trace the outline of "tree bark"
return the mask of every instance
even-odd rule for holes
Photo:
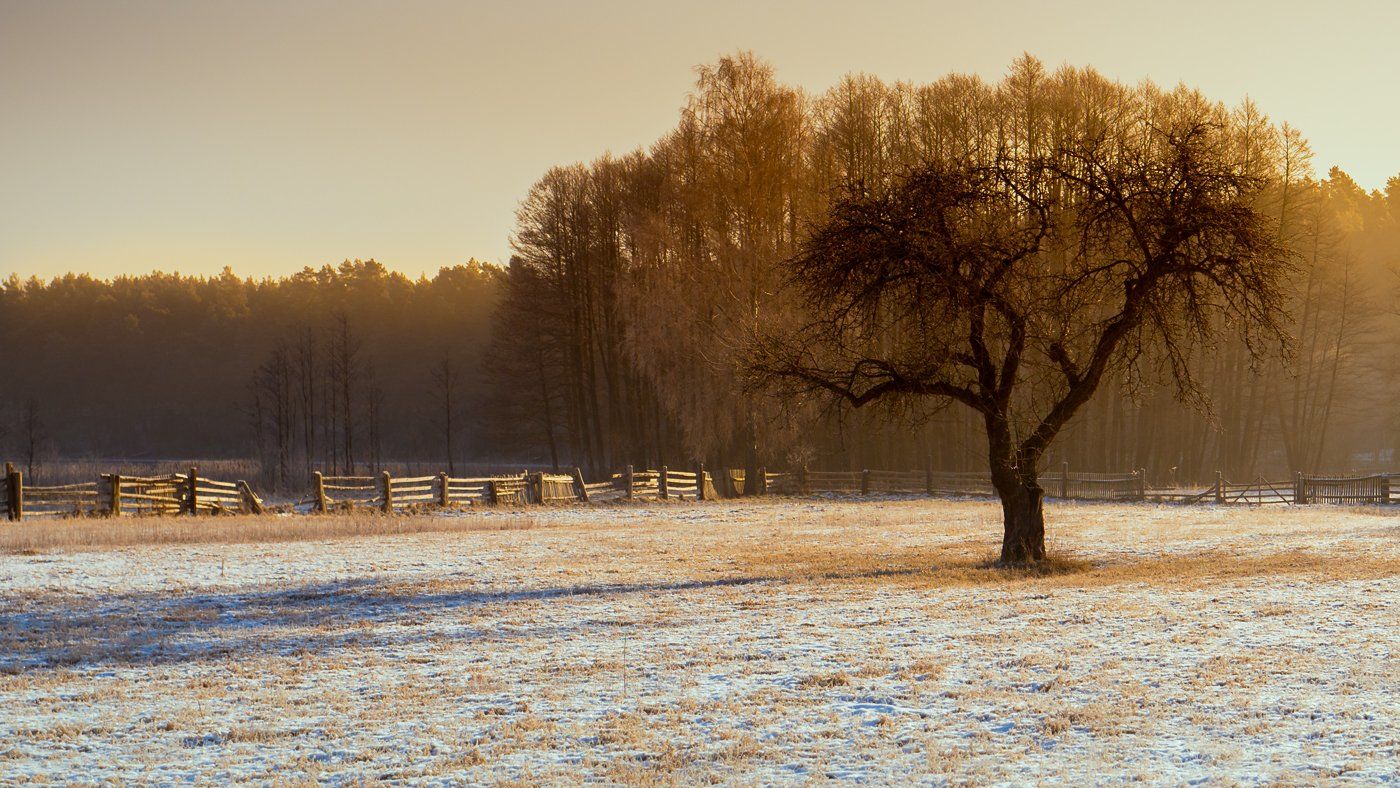
[[[1037,563],[1045,558],[1043,499],[1044,494],[1034,471],[1024,472],[1017,471],[994,473],[993,482],[1002,504],[1004,531],[1002,548],[999,562],[1004,565],[1023,565]]]
[[[1004,532],[1000,563],[1004,565],[1023,565],[1035,563],[1045,559],[1043,502],[1044,492],[1039,482],[1037,468],[1038,456],[1023,456],[1014,445],[1007,415],[994,410],[983,415],[987,434],[992,483],[1002,504]]]

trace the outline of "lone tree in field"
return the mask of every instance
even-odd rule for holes
[[[1126,87],[1089,71],[1066,69],[1047,77],[1036,60],[1025,58],[999,86],[976,84],[947,136],[926,143],[931,154],[905,175],[845,193],[788,264],[789,280],[803,300],[810,322],[795,331],[775,331],[758,339],[751,365],[755,383],[795,398],[832,394],[854,405],[958,402],[976,411],[984,421],[992,480],[1004,510],[1001,562],[1018,565],[1044,559],[1044,521],[1038,467],[1052,441],[1113,370],[1130,372],[1130,379],[1160,371],[1174,380],[1179,397],[1198,396],[1189,363],[1224,331],[1238,332],[1253,355],[1283,341],[1283,281],[1291,267],[1267,203],[1276,182],[1277,131],[1248,104],[1233,112],[1186,88]]]

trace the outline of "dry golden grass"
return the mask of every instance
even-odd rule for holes
[[[804,677],[798,681],[798,687],[803,689],[818,688],[827,688],[847,686],[851,683],[851,676],[844,671],[838,671],[829,673],[815,674]]]
[[[1056,587],[1088,587],[1140,583],[1195,589],[1209,582],[1305,576],[1323,580],[1366,580],[1400,576],[1400,556],[1393,554],[1314,552],[1304,549],[1289,549],[1276,552],[1244,554],[1219,549],[1161,556],[1118,558],[1094,561],[1079,557],[1053,555],[1034,567],[1006,567],[974,549],[944,546],[921,546],[898,549],[872,549],[867,545],[790,546],[774,544],[765,550],[746,545],[734,552],[738,573],[789,580],[891,583],[921,588],[1016,584],[1032,584]]]
[[[83,518],[25,521],[0,528],[0,553],[33,554],[52,551],[74,552],[146,545],[297,542],[359,537],[485,531],[523,530],[538,527],[537,521],[529,515],[485,518],[430,516],[389,517],[368,513],[318,515],[198,517]]]

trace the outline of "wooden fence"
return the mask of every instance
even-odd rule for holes
[[[1374,505],[1400,502],[1398,497],[1400,474],[1376,474],[1360,476],[1309,476],[1299,473],[1290,480],[1271,480],[1261,477],[1245,482],[1233,482],[1218,473],[1215,484],[1202,491],[1161,490],[1148,491],[1147,498],[1154,500],[1175,501],[1186,503],[1245,504],[1258,505],[1275,504],[1296,505],[1320,503],[1350,505]]]
[[[359,509],[374,509],[387,513],[411,509],[500,505],[543,504],[619,500],[692,500],[725,497],[716,486],[716,476],[701,466],[692,471],[672,471],[665,467],[655,470],[635,470],[630,466],[602,482],[586,483],[577,467],[569,474],[534,472],[486,477],[458,478],[444,474],[406,478],[394,478],[386,472],[378,476],[326,476],[313,473],[313,487],[310,497],[297,503],[313,512],[345,511]],[[727,471],[719,477],[719,486],[732,490],[735,472]],[[742,475],[740,471],[738,489],[742,490]],[[768,474],[779,479],[783,474]]]
[[[569,475],[542,473],[523,473],[516,475],[458,478],[445,473],[416,477],[392,477],[387,471],[377,476],[326,476],[314,472],[311,498],[298,502],[316,512],[370,508],[389,513],[415,509],[460,506],[508,504],[536,504],[588,500],[586,488],[600,485],[583,485],[581,474],[576,469]]]
[[[1,499],[7,519],[14,521],[37,517],[174,515],[187,514],[262,513],[265,509],[262,502],[245,481],[222,481],[200,476],[196,467],[187,472],[150,477],[101,474],[97,481],[59,485],[26,485],[22,473],[7,463]]]
[[[812,471],[802,468],[790,476],[784,475],[773,485],[776,491],[799,494],[822,493],[920,493],[930,495],[959,495],[992,496],[996,494],[989,474],[933,471],[929,470],[901,471],[867,470],[848,472]],[[1074,473],[1063,470],[1058,473],[1041,474],[1041,483],[1047,495],[1066,499],[1134,501],[1145,499],[1145,489],[1142,473],[1106,474]]]
[[[577,502],[656,500],[694,501],[767,494],[800,495],[819,493],[858,494],[995,495],[989,475],[974,473],[868,470],[850,472],[810,471],[804,467],[790,473],[772,473],[760,468],[752,479],[739,469],[709,470],[700,465],[688,470],[625,468],[604,481],[587,484],[576,467],[569,475],[540,472],[460,478],[443,473],[413,477],[371,476],[325,476],[315,472],[311,497],[281,509],[323,512],[371,509],[390,514],[427,509],[492,505],[532,505]],[[267,508],[245,481],[223,481],[200,476],[198,469],[158,476],[102,474],[97,481],[49,486],[25,485],[22,474],[9,464],[0,491],[0,509],[11,521],[36,517],[189,515],[196,514],[263,513]],[[1399,473],[1358,476],[1296,476],[1293,480],[1232,482],[1217,474],[1216,483],[1206,490],[1147,490],[1142,472],[1114,474],[1071,472],[1064,466],[1040,476],[1046,495],[1064,499],[1118,501],[1148,500],[1227,505],[1310,504],[1374,505],[1400,502]]]

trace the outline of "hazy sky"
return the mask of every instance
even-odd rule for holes
[[[505,260],[515,206],[546,167],[647,145],[673,125],[693,79],[693,65],[748,48],[773,62],[782,81],[820,92],[849,71],[868,71],[888,80],[928,81],[952,70],[997,77],[1022,50],[1057,64],[1090,64],[1121,80],[1183,81],[1231,103],[1248,93],[1272,116],[1300,127],[1313,143],[1320,171],[1337,163],[1370,189],[1400,171],[1400,2],[1198,2],[1087,0],[1076,2],[779,2],[732,0],[697,2],[366,2],[362,1],[82,2],[0,0],[0,273],[51,275],[74,269],[105,275],[154,269],[265,275],[359,256],[416,274],[470,258]]]

